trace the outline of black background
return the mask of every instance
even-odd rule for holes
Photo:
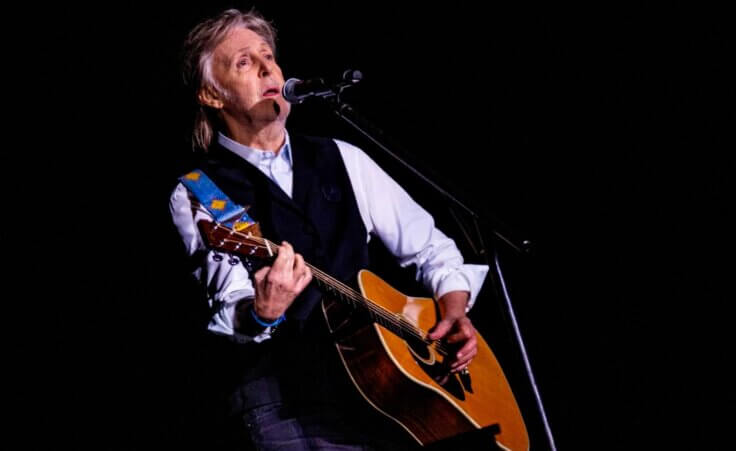
[[[406,5],[395,2],[292,4],[285,2],[258,2],[254,4],[279,30],[279,61],[287,77],[333,76],[348,68],[360,69],[366,78],[348,97],[355,106],[473,207],[502,219],[513,231],[537,244],[534,256],[522,260],[503,250],[512,295],[559,449],[704,449],[732,443],[731,426],[736,399],[730,368],[732,337],[730,321],[733,227],[734,40],[732,27],[723,11],[668,6]],[[43,402],[43,426],[52,426],[52,438],[73,448],[132,449],[187,447],[193,398],[190,388],[197,355],[192,349],[191,306],[182,301],[176,243],[171,239],[167,205],[169,190],[189,153],[188,132],[192,110],[179,73],[178,53],[186,32],[200,20],[230,6],[246,8],[251,4],[209,2],[198,5],[120,5],[54,10],[52,31],[30,55],[30,62],[13,66],[39,79],[33,86],[45,101],[26,106],[32,129],[24,134],[31,172],[44,160],[44,195],[53,197],[51,214],[65,223],[56,229],[70,245],[31,265],[37,290],[57,292],[53,319],[61,332],[43,346],[55,356],[37,377],[57,402]],[[523,407],[535,449],[546,449],[518,359],[507,339],[488,286],[470,315],[499,356]],[[288,128],[348,140],[371,152],[371,146],[315,104],[294,107]],[[436,216],[439,224],[470,254],[441,203],[380,157],[376,156]]]

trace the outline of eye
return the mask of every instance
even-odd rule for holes
[[[271,61],[274,60],[274,56],[271,54],[265,54],[264,56],[267,60]]]
[[[238,68],[242,67],[248,64],[248,58],[242,58],[238,60],[237,65]]]

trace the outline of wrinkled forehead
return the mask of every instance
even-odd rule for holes
[[[215,48],[214,53],[215,60],[219,62],[228,63],[240,53],[250,51],[259,51],[268,50],[273,51],[267,41],[257,33],[247,28],[240,27],[229,31]]]

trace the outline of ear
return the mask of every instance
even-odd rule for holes
[[[223,106],[223,102],[219,93],[210,85],[206,85],[201,87],[198,93],[197,97],[200,104],[216,109],[221,109]]]

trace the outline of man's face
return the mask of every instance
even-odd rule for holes
[[[271,48],[260,36],[251,30],[243,28],[239,28],[230,32],[224,40],[215,48],[212,61],[212,76],[226,93],[219,95],[221,111],[223,115],[245,125],[262,125],[279,120],[285,122],[291,105],[282,98],[281,91],[284,81],[281,69],[276,62]]]

